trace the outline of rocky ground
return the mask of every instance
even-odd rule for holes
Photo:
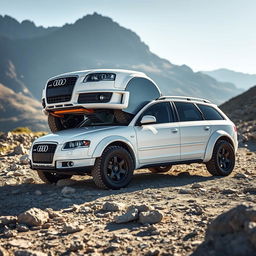
[[[63,180],[54,185],[43,184],[39,179],[34,171],[30,170],[28,164],[27,151],[36,136],[32,134],[25,135],[8,133],[0,137],[0,147],[2,151],[0,166],[0,256],[5,255],[87,255],[204,255],[253,255],[256,250],[256,210],[240,206],[225,214],[225,212],[241,204],[252,206],[256,204],[256,153],[244,148],[238,150],[236,168],[230,177],[211,177],[203,165],[198,164],[178,166],[174,166],[171,171],[165,174],[151,174],[147,169],[136,171],[132,183],[126,188],[117,191],[109,190],[101,190],[96,187],[90,177],[74,177],[70,180]],[[218,248],[230,247],[231,240],[234,246],[244,245],[243,251],[229,249],[231,254],[218,252]],[[223,213],[219,218],[214,218]]]

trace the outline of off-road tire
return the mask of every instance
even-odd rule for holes
[[[84,116],[82,115],[66,115],[63,117],[56,117],[52,115],[49,114],[48,119],[48,124],[52,132],[55,132],[63,130],[68,129],[76,128],[84,119]]]
[[[131,114],[125,112],[121,110],[115,110],[114,113],[114,115],[118,123],[123,124],[127,124],[131,121],[134,116]]]
[[[165,173],[171,170],[172,166],[159,166],[155,167],[149,168],[150,172],[155,173]]]
[[[60,118],[54,116],[50,114],[48,116],[48,124],[50,129],[53,133],[56,132],[63,130],[64,130],[64,128],[62,124],[61,123]]]
[[[49,184],[53,184],[58,182],[59,180],[64,179],[69,179],[73,176],[71,175],[59,174],[54,174],[49,172],[45,172],[40,170],[37,170],[37,171],[39,177],[44,183]]]
[[[206,165],[208,172],[214,176],[228,176],[233,170],[235,166],[235,151],[233,146],[228,142],[224,140],[221,140],[217,141],[214,147],[212,157],[209,162],[206,163]],[[228,152],[228,153],[230,164],[228,164],[228,168],[227,168],[224,170],[221,166],[219,158],[220,158],[219,155],[218,155],[223,148]]]
[[[93,180],[98,187],[104,189],[119,189],[128,185],[130,182],[133,176],[134,168],[134,163],[132,158],[130,154],[127,150],[120,146],[110,146],[106,148],[102,154],[102,156],[96,159],[95,164],[92,170],[92,174]],[[112,158],[116,157],[115,156],[119,158],[124,160],[127,168],[126,167],[127,170],[123,180],[120,182],[113,182],[107,173],[110,169],[108,168]]]

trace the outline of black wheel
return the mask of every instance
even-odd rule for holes
[[[69,179],[73,176],[71,175],[58,174],[54,173],[46,172],[39,170],[37,170],[38,175],[41,180],[45,183],[50,184],[57,183],[59,180],[64,179]]]
[[[56,132],[67,129],[76,128],[80,122],[81,123],[84,119],[84,116],[80,115],[67,115],[63,117],[56,117],[50,114],[48,116],[48,124],[50,129],[53,133]]]
[[[128,124],[132,119],[134,116],[131,114],[125,112],[121,110],[115,110],[114,113],[114,115],[118,123],[124,124]]]
[[[228,142],[224,140],[219,140],[215,144],[211,160],[210,161],[206,163],[207,170],[214,176],[226,176],[230,174],[233,170],[235,165],[235,152],[233,146]]]
[[[158,167],[153,167],[148,169],[153,173],[163,173],[167,172],[171,170],[172,166],[156,166]]]
[[[101,188],[108,189],[119,189],[128,185],[132,178],[134,169],[134,165],[133,160],[130,154],[127,150],[120,146],[108,146],[104,151],[101,157],[96,160],[92,173],[93,179],[96,185]]]

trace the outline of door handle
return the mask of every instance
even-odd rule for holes
[[[172,128],[172,133],[177,133],[178,131],[177,127],[176,129],[175,127],[173,130]]]
[[[211,129],[209,128],[211,127],[208,126],[204,127],[205,132],[206,131],[209,131]]]

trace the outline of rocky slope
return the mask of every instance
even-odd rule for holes
[[[48,130],[46,120],[46,116],[43,115],[41,109],[41,104],[36,100],[30,97],[24,95],[20,93],[17,93],[1,84],[0,85],[0,131],[6,131],[11,130],[17,127],[23,126],[27,126],[31,127],[35,131],[44,131]]]
[[[245,149],[238,150],[236,169],[229,177],[213,177],[208,174],[204,166],[199,164],[174,166],[170,172],[165,174],[151,174],[147,169],[137,171],[131,184],[126,188],[117,191],[97,189],[90,177],[74,177],[70,180],[61,180],[55,185],[42,184],[35,172],[29,169],[26,154],[30,144],[37,136],[31,134],[27,135],[7,133],[0,137],[1,142],[13,146],[2,153],[0,165],[0,255],[35,255],[39,256],[54,255],[171,255],[179,256],[184,255],[220,255],[217,246],[220,242],[221,237],[225,237],[224,244],[229,246],[228,256],[239,255],[253,255],[249,249],[256,250],[254,231],[256,216],[255,211],[240,208],[214,220],[218,215],[241,204],[252,206],[256,204],[256,189],[255,185],[256,173],[256,154]],[[242,254],[230,254],[240,247],[244,250]],[[239,238],[244,234],[248,235],[243,240],[247,245],[239,243]],[[245,216],[241,220],[233,216]],[[240,225],[247,222],[246,226]],[[250,229],[242,229],[248,226]]]
[[[235,97],[220,106],[221,109],[236,123],[238,130],[240,143],[252,146],[255,151],[256,147],[256,92],[256,85],[242,94]]]

